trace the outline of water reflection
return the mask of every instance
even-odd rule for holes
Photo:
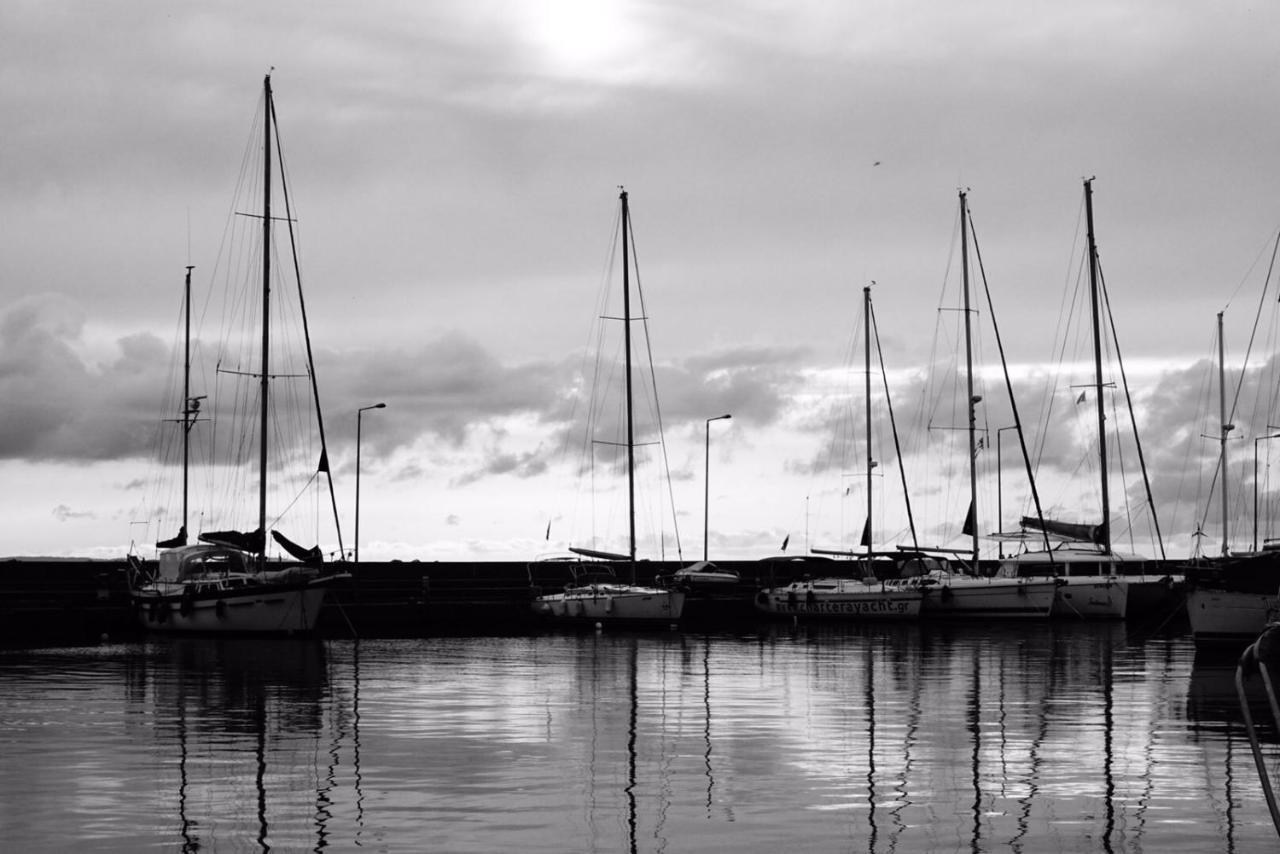
[[[161,745],[176,744],[178,817],[183,851],[198,851],[227,819],[225,804],[253,805],[240,815],[259,851],[270,850],[270,839],[285,829],[272,827],[285,813],[294,813],[301,795],[314,792],[317,848],[325,836],[332,780],[316,779],[296,764],[300,749],[325,729],[326,648],[315,640],[287,640],[266,644],[254,640],[177,638],[154,647],[156,655],[143,658],[134,677],[151,690],[155,731]]]
[[[1259,773],[1254,763],[1235,681],[1238,651],[1208,648],[1196,651],[1187,698],[1187,716],[1193,739],[1199,744],[1223,744],[1222,760],[1205,766],[1202,773],[1207,787],[1211,790],[1224,834],[1231,841],[1240,835],[1242,827],[1253,826],[1252,808],[1261,798]],[[1249,694],[1249,708],[1257,727],[1256,731],[1270,776],[1274,780],[1280,767],[1280,739],[1272,719],[1266,696],[1255,687]]]
[[[1232,662],[1197,657],[1187,638],[1131,638],[1117,625],[1042,624],[1035,626],[772,627],[752,636],[627,635],[318,643],[196,640],[0,655],[0,749],[29,775],[0,782],[0,825],[14,850],[48,850],[49,827],[98,850],[179,850],[582,851],[1139,851],[1258,850],[1276,844],[1233,695]]]

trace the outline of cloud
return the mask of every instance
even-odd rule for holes
[[[154,434],[155,401],[169,360],[166,348],[152,336],[142,334],[120,339],[115,353],[104,364],[90,365],[76,350],[83,342],[84,318],[78,303],[57,295],[25,298],[0,315],[0,398],[7,402],[0,410],[0,458],[38,460],[103,460],[144,455]]]
[[[541,361],[505,366],[475,338],[455,331],[405,350],[388,347],[355,351],[324,351],[316,357],[322,396],[330,400],[387,402],[387,409],[368,417],[366,440],[383,451],[407,445],[424,435],[432,435],[455,445],[461,444],[473,428],[496,418],[527,412],[543,417],[562,408],[564,365]],[[335,437],[353,440],[355,429],[354,409],[349,409],[349,417],[333,419]]]
[[[51,511],[54,517],[60,522],[64,522],[73,521],[79,519],[92,519],[96,518],[96,513],[85,511],[75,511],[66,505],[58,505]]]
[[[711,350],[687,359],[656,365],[655,374],[667,442],[684,433],[701,440],[707,418],[731,413],[739,435],[745,430],[759,430],[778,425],[788,417],[792,396],[803,388],[804,378],[799,366],[805,355],[803,348],[748,347]],[[592,438],[620,442],[624,439],[619,408],[599,409],[593,417]],[[576,418],[565,422],[549,444],[558,447],[564,443],[584,440],[586,400],[580,403]],[[625,461],[622,455],[595,454],[595,464],[619,472]],[[656,427],[643,416],[637,429],[637,441],[647,443],[655,440]],[[658,462],[657,453],[643,447],[637,461],[640,466]],[[676,464],[671,477],[686,481],[696,476],[691,469]],[[574,380],[575,393],[586,396],[580,380]],[[651,413],[652,403],[646,396],[645,413]],[[562,412],[561,417],[575,414]]]
[[[546,454],[539,449],[534,451],[519,454],[494,450],[489,451],[484,464],[480,469],[466,471],[453,480],[452,486],[463,487],[489,476],[510,475],[520,478],[531,478],[545,473],[548,468]]]

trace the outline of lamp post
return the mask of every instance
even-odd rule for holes
[[[1017,424],[1003,427],[997,429],[997,530],[1003,529],[1002,500],[1002,475],[1001,452],[1001,443],[1002,433],[1007,430],[1013,429],[1017,429]],[[998,540],[998,549],[999,557],[1003,557],[1002,550],[1003,543]]]
[[[381,402],[357,409],[357,445],[355,500],[354,536],[353,557],[354,570],[358,570],[359,564],[360,510],[360,480],[361,434],[362,416],[365,411],[385,408],[386,404]]]
[[[1267,436],[1255,437],[1253,442],[1253,536],[1252,551],[1257,552],[1258,546],[1258,443],[1270,439],[1280,438],[1280,434],[1272,434]],[[1268,425],[1268,429],[1277,429],[1272,425]]]
[[[704,561],[708,561],[709,521],[709,451],[710,423],[714,421],[731,419],[731,413],[705,419],[705,429],[706,433],[705,448],[704,498]]]

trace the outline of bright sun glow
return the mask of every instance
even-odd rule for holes
[[[605,0],[544,0],[529,7],[530,38],[548,57],[556,74],[574,77],[612,76],[610,68],[620,68],[624,65],[629,46],[635,40],[632,23],[626,4]]]

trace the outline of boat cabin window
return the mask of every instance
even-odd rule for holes
[[[1068,576],[1097,576],[1109,574],[1110,570],[1107,564],[1100,562],[1075,562],[1064,565]]]
[[[946,563],[943,559],[925,556],[910,557],[902,563],[900,577],[907,578],[926,575],[930,572],[937,570],[947,571]]]
[[[208,552],[192,555],[185,560],[181,569],[181,578],[187,578],[205,575],[224,575],[230,573],[246,573],[246,568],[243,557],[239,553],[231,551]]]

